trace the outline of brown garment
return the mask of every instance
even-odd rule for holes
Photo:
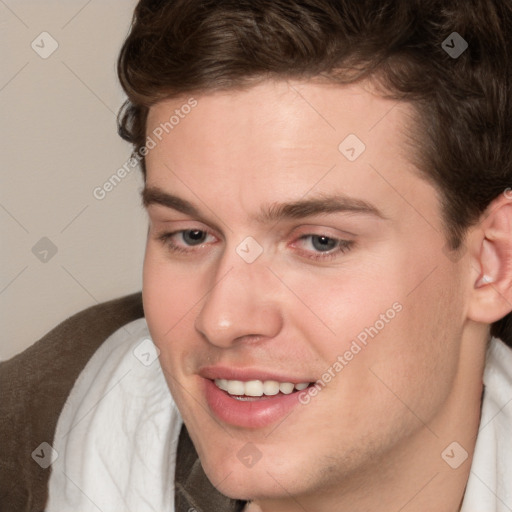
[[[101,343],[122,326],[143,316],[141,292],[94,306],[76,314],[59,325],[22,353],[0,364],[0,512],[43,512],[48,498],[48,484],[51,468],[43,469],[32,459],[32,453],[43,441],[52,444],[58,419],[65,402],[78,376]],[[205,475],[194,447],[184,424],[179,437],[175,479],[175,502],[176,512],[187,512],[194,509],[198,512],[238,512],[242,510],[245,502],[229,499],[216,490]]]

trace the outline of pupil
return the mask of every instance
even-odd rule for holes
[[[183,233],[183,237],[185,242],[190,245],[196,245],[201,243],[205,240],[206,234],[204,231],[198,230],[188,230]]]
[[[312,239],[312,244],[315,249],[321,251],[327,251],[331,250],[336,246],[336,242],[334,239],[324,236],[313,236]]]

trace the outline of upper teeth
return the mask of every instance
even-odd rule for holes
[[[232,395],[244,395],[256,397],[264,395],[275,395],[279,393],[288,394],[292,393],[295,389],[300,391],[308,387],[309,382],[299,383],[295,384],[288,382],[279,382],[271,380],[264,381],[258,380],[245,381],[221,379],[215,379],[215,384],[221,389]]]

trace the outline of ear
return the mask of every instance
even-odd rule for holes
[[[474,321],[490,324],[502,318],[512,311],[512,192],[508,189],[491,203],[476,226],[472,230],[467,242],[471,258],[471,264],[474,271],[471,278],[473,291],[469,304],[468,317]]]

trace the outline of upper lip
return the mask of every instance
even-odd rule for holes
[[[316,379],[292,376],[267,370],[247,367],[248,368],[223,366],[206,366],[201,368],[198,372],[200,376],[211,380],[218,379],[237,380],[242,381],[259,380],[264,381],[271,380],[281,382],[288,382],[296,384],[307,382],[314,382]]]

